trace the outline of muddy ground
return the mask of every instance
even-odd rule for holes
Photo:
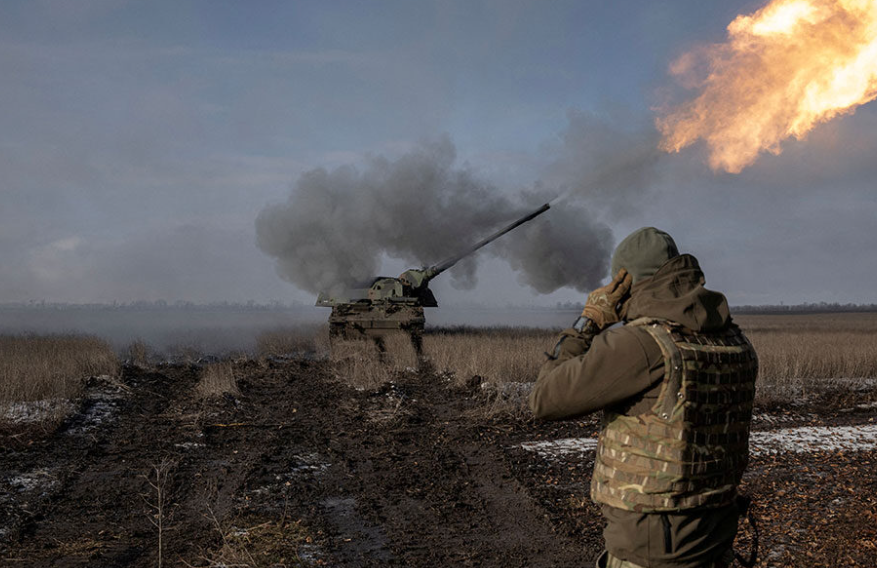
[[[205,401],[193,394],[199,368],[185,365],[152,369],[126,367],[120,379],[92,379],[78,411],[52,429],[34,424],[7,424],[0,432],[0,566],[401,566],[568,567],[590,566],[601,548],[601,521],[587,494],[593,452],[548,457],[520,446],[525,442],[594,436],[597,421],[538,423],[528,419],[489,416],[483,388],[453,388],[445,378],[411,372],[376,390],[356,390],[331,375],[325,363],[301,359],[236,365],[240,395]],[[760,566],[877,566],[877,457],[874,450],[825,450],[816,446],[801,452],[774,452],[753,456],[744,487],[754,498],[761,536]],[[796,408],[760,410],[755,429],[765,431],[802,425],[873,425],[877,417],[873,391],[855,398],[828,394]],[[743,548],[752,532],[744,527],[739,548]]]

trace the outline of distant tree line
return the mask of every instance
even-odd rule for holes
[[[866,312],[877,312],[877,304],[860,304],[848,303],[844,304],[838,303],[818,302],[820,303],[808,303],[789,305],[782,304],[778,305],[746,305],[731,307],[733,313],[740,314],[777,314],[800,313],[804,314],[811,313],[843,313]]]
[[[298,309],[312,305],[296,301],[286,302],[274,301],[266,303],[258,303],[254,301],[240,302],[233,302],[223,301],[203,303],[197,303],[189,301],[180,301],[168,302],[162,299],[154,301],[115,302],[109,303],[75,303],[36,301],[12,303],[0,303],[0,310],[20,310],[24,309],[45,310],[62,310],[105,311],[117,310],[124,311],[156,311],[172,309],[177,310],[205,311],[212,310],[247,311]]]
[[[733,313],[740,314],[756,314],[833,313],[877,312],[877,304],[833,303],[820,302],[816,303],[807,303],[788,305],[784,304],[774,305],[743,305],[730,307]],[[568,311],[583,310],[584,304],[580,302],[568,302],[557,302],[554,309],[561,311]]]
[[[184,310],[195,311],[261,311],[296,310],[313,307],[312,304],[299,301],[282,302],[277,300],[265,303],[258,303],[254,301],[240,302],[231,302],[225,301],[202,303],[183,301],[168,302],[164,300],[149,301],[119,302],[105,303],[73,303],[36,301],[12,303],[0,303],[0,310],[63,310],[102,311],[106,310],[135,311]],[[731,311],[737,314],[841,313],[862,312],[877,312],[877,304],[832,303],[821,302],[789,305],[749,305],[733,306]],[[506,308],[545,311],[581,311],[585,305],[581,302],[557,302],[554,306],[546,305],[507,305]],[[480,306],[476,304],[463,304],[468,308],[503,309],[499,306]],[[455,304],[447,307],[460,307]]]

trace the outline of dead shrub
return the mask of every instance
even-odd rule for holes
[[[529,408],[529,396],[535,382],[509,382],[505,383],[485,382],[477,386],[484,401],[481,411],[486,417],[496,417],[500,416],[518,419],[530,418],[532,414]]]
[[[198,363],[205,355],[204,351],[196,345],[187,343],[181,343],[168,346],[163,356],[164,359],[178,364],[185,364],[190,365]]]
[[[96,337],[83,335],[10,336],[0,336],[0,402],[4,403],[75,398],[81,391],[81,379],[93,376],[108,375],[117,376],[121,365],[113,350],[107,342]]]
[[[226,395],[239,396],[240,394],[234,372],[233,365],[229,362],[218,362],[216,363],[211,363],[203,367],[201,377],[195,388],[196,394],[201,398],[210,398],[221,397]]]
[[[251,516],[240,517],[232,524],[221,523],[216,517],[212,510],[208,509],[208,517],[221,538],[221,544],[217,549],[205,555],[196,563],[183,562],[184,566],[204,568],[223,566],[230,567],[249,568],[309,565],[299,555],[313,540],[301,521],[291,521],[285,517],[278,519],[267,519],[263,517]]]
[[[383,351],[381,355],[382,359],[392,372],[416,371],[418,367],[418,358],[411,337],[406,333],[393,333],[382,337]]]

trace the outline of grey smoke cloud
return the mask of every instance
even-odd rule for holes
[[[279,276],[312,294],[340,288],[376,277],[382,254],[401,259],[412,266],[433,265],[465,248],[490,232],[566,192],[563,202],[535,220],[488,246],[483,252],[504,259],[517,272],[519,282],[539,293],[549,293],[566,286],[585,292],[598,284],[606,273],[613,243],[612,230],[598,218],[605,212],[624,207],[635,191],[642,191],[657,156],[645,150],[641,136],[613,128],[609,122],[574,114],[563,136],[563,146],[545,176],[548,181],[511,198],[467,167],[456,165],[456,149],[448,137],[424,143],[393,161],[384,157],[371,157],[362,171],[350,165],[330,170],[318,168],[301,175],[286,202],[265,207],[256,220],[258,248],[275,259]],[[450,272],[455,287],[470,288],[476,284],[477,255],[459,262]]]
[[[589,211],[578,203],[568,203],[549,210],[544,216],[549,218],[540,223],[538,219],[530,225],[525,225],[522,231],[514,231],[496,243],[495,254],[506,259],[518,275],[519,282],[540,293],[550,293],[562,287],[570,287],[586,293],[597,286],[607,270],[613,244],[613,235],[608,226],[593,220]]]
[[[553,156],[542,175],[542,184],[559,188],[564,199],[570,198],[591,210],[606,213],[613,219],[624,218],[637,211],[641,196],[656,183],[662,158],[666,160],[667,154],[658,150],[658,134],[651,125],[640,122],[619,110],[605,117],[582,112],[569,112],[567,127],[560,134],[561,145],[549,149]]]

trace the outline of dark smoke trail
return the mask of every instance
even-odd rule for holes
[[[581,185],[583,174],[574,167],[582,162],[568,159],[587,136],[578,130],[584,126],[571,120],[562,155],[553,166],[553,190],[538,188],[511,199],[464,167],[455,167],[456,151],[448,137],[422,145],[397,159],[373,158],[362,171],[350,166],[332,170],[316,169],[301,175],[287,202],[266,207],[256,219],[258,247],[276,260],[280,276],[309,292],[336,291],[376,276],[382,254],[403,260],[413,267],[436,264],[556,196],[560,187],[571,195],[562,204],[488,246],[482,252],[505,259],[518,273],[520,282],[541,293],[549,293],[565,286],[588,292],[606,275],[613,237],[609,227],[595,219],[608,201],[625,200],[630,186],[640,183],[639,168],[646,168],[640,156],[634,166],[620,162],[613,174],[607,151],[626,151],[602,128],[595,133],[611,143],[594,151],[606,178],[591,175],[599,190]],[[455,287],[472,287],[475,283],[476,256],[462,260],[450,273]],[[572,168],[577,181],[564,174],[564,168]],[[595,209],[585,198],[604,202]]]

